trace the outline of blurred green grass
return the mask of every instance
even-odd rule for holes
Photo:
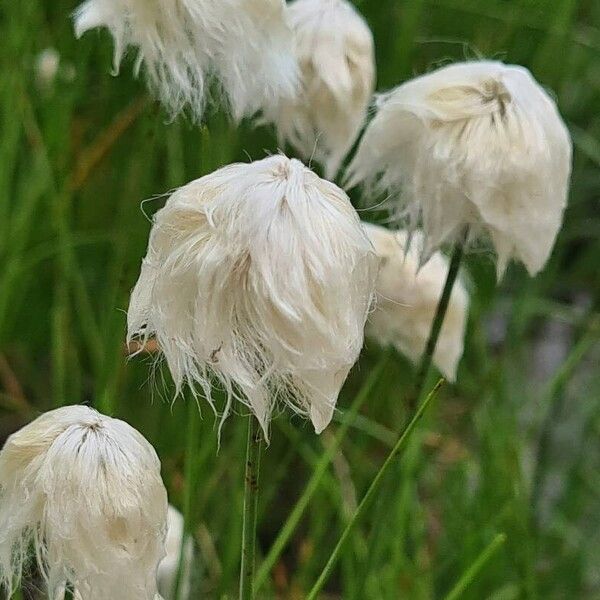
[[[498,533],[506,534],[506,541],[459,597],[467,599],[600,599],[600,326],[600,3],[596,0],[365,0],[356,3],[373,28],[377,44],[379,91],[445,61],[484,56],[526,65],[545,86],[552,87],[575,140],[575,161],[571,197],[563,229],[549,266],[533,281],[516,265],[496,289],[492,260],[486,255],[471,255],[466,264],[472,280],[472,308],[465,354],[456,386],[446,386],[347,547],[327,589],[330,597],[345,599],[444,598]],[[217,454],[215,420],[207,405],[198,423],[183,400],[171,404],[172,389],[162,369],[150,382],[152,358],[141,356],[127,362],[123,346],[125,314],[129,291],[136,280],[149,229],[148,215],[161,206],[167,191],[233,160],[257,159],[278,148],[270,130],[233,126],[215,109],[200,129],[182,118],[171,123],[131,75],[131,60],[116,79],[110,73],[112,46],[107,32],[91,33],[76,42],[69,17],[75,2],[29,0],[0,4],[0,437],[4,437],[35,414],[57,405],[86,402],[129,421],[151,439],[163,461],[163,474],[173,503],[183,509],[185,479],[195,482],[191,504],[197,550],[196,597],[234,598],[237,586],[246,419],[231,417],[226,424]],[[259,598],[302,598],[319,574],[353,506],[368,485],[408,416],[404,403],[414,373],[410,364],[397,355],[367,402]],[[264,456],[259,549],[264,556],[303,488],[330,438],[316,438],[306,423],[283,412],[274,423],[272,441]],[[340,399],[341,419],[381,351],[369,342]],[[36,59],[45,48],[56,48],[62,61],[54,84],[42,86],[35,76]],[[185,432],[191,421],[198,431],[193,468],[185,469]]]

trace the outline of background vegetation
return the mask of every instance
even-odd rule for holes
[[[472,308],[464,358],[456,385],[443,388],[349,543],[327,588],[328,597],[350,599],[444,598],[497,533],[507,538],[460,596],[466,599],[600,599],[600,203],[600,2],[593,0],[365,0],[357,3],[372,26],[377,43],[380,91],[444,61],[477,56],[496,57],[528,66],[542,83],[553,89],[572,132],[576,151],[571,199],[563,229],[549,266],[534,280],[514,264],[498,288],[490,255],[469,255],[466,266],[472,282]],[[149,232],[149,215],[165,201],[156,196],[233,160],[258,159],[277,148],[270,130],[230,126],[221,112],[213,111],[201,128],[181,118],[171,123],[131,75],[131,61],[117,79],[110,74],[112,44],[107,32],[91,33],[76,43],[69,18],[75,0],[3,1],[0,13],[0,439],[43,410],[63,404],[88,403],[129,421],[157,447],[172,503],[189,513],[197,546],[194,598],[235,598],[237,585],[246,418],[229,418],[217,453],[215,419],[206,405],[200,420],[192,402],[170,403],[173,393],[166,372],[158,369],[154,385],[148,380],[152,358],[140,356],[127,363],[123,339],[128,294],[136,279]],[[395,356],[369,395],[286,548],[259,592],[259,598],[302,598],[322,568],[356,500],[360,498],[407,419],[406,399],[415,371],[403,357]],[[260,509],[259,558],[265,555],[296,501],[381,351],[370,342],[342,395],[337,422],[319,439],[304,422],[284,412],[273,423],[272,443],[264,455]],[[40,52],[49,47],[60,52],[60,66],[55,81],[41,82],[35,67]],[[186,464],[186,428],[195,427],[193,461]]]

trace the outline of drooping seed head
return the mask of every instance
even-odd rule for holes
[[[377,114],[369,125],[349,169],[349,186],[361,182],[374,183],[396,197],[396,214],[412,227],[421,223],[424,234],[424,261],[443,244],[456,238],[467,224],[472,228],[472,239],[482,234],[491,240],[498,256],[497,270],[500,277],[511,259],[520,260],[533,276],[546,264],[561,225],[568,192],[572,153],[570,137],[553,101],[526,68],[490,61],[479,61],[449,65],[406,83],[379,98]]]
[[[18,582],[31,544],[39,567],[46,583],[49,599],[58,597],[67,582],[77,590],[82,600],[157,600],[156,568],[163,555],[167,507],[166,492],[160,476],[160,463],[152,446],[134,429],[122,421],[107,417],[85,406],[67,406],[44,414],[11,436],[0,453],[0,581],[10,597]]]
[[[434,253],[426,264],[420,267],[419,256],[423,241],[422,232],[416,231],[410,235],[405,231],[392,231],[377,225],[362,223],[381,261],[376,289],[377,297],[374,310],[369,316],[367,324],[367,335],[376,340],[383,346],[392,344],[413,362],[418,362],[424,352],[449,268],[447,259],[439,252]],[[449,381],[455,381],[457,368],[463,353],[465,332],[469,300],[464,281],[460,278],[455,282],[434,355],[434,364]]]
[[[295,47],[301,73],[301,91],[295,99],[284,98],[271,111],[267,111],[267,118],[275,123],[281,143],[288,142],[307,160],[313,158],[324,165],[326,177],[332,180],[355,140],[364,123],[367,109],[374,89],[375,75],[374,43],[371,31],[365,20],[347,0],[296,0],[288,5],[288,16],[294,32]]]
[[[226,389],[229,401],[222,415],[226,416],[234,398],[251,407],[267,435],[270,416],[279,399],[287,403],[297,411],[310,417],[318,433],[331,421],[339,391],[363,344],[363,330],[375,283],[377,259],[346,194],[335,185],[320,178],[298,161],[278,155],[248,164],[232,164],[178,189],[156,215],[141,275],[132,294],[128,315],[128,338],[155,336],[179,391],[186,382],[195,388],[198,384],[210,400],[210,382],[215,377]]]

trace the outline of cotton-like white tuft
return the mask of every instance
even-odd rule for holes
[[[450,65],[410,81],[379,98],[377,114],[367,128],[349,170],[349,185],[377,180],[381,188],[399,195],[400,211],[413,227],[420,219],[425,235],[424,260],[445,242],[455,239],[467,224],[472,227],[472,237],[482,234],[489,236],[498,256],[498,276],[502,275],[510,259],[521,260],[533,277],[547,262],[562,222],[569,186],[572,149],[569,134],[552,99],[525,68],[491,61],[480,61]]]
[[[309,415],[317,432],[323,431],[332,417],[339,391],[362,346],[364,325],[374,288],[378,261],[346,194],[335,185],[320,178],[300,162],[279,155],[248,164],[232,164],[179,189],[168,200],[166,206],[155,215],[147,253],[139,279],[133,291],[128,314],[128,339],[155,337],[172,373],[178,393],[186,382],[193,388],[199,384],[210,401],[210,381],[214,375],[227,391],[229,400],[222,418],[228,414],[233,397],[250,406],[268,436],[268,424],[277,399],[284,400],[299,413]]]
[[[116,72],[128,47],[135,48],[137,55],[135,71],[145,70],[150,87],[174,115],[187,107],[196,118],[201,117],[209,83],[213,78],[218,81],[236,118],[251,114],[282,97],[291,97],[297,90],[297,63],[294,57],[290,28],[285,20],[285,0],[86,0],[75,12],[75,30],[78,37],[90,29],[107,27],[114,38],[114,68]]]
[[[82,600],[159,600],[155,572],[163,555],[167,508],[166,492],[160,476],[160,463],[153,448],[140,433],[122,421],[107,417],[85,406],[69,406],[45,413],[9,438],[0,454],[0,580],[9,597],[19,581],[30,545],[34,547],[36,560],[46,583],[49,598],[60,598],[66,581],[76,590]]]
[[[190,598],[190,583],[193,554],[193,542],[189,536],[183,544],[184,530],[184,520],[182,515],[174,506],[169,505],[167,519],[168,527],[165,547],[166,553],[158,568],[158,590],[165,600],[175,600],[175,592],[181,554],[183,548],[182,580],[180,598]]]
[[[53,85],[59,72],[61,58],[59,53],[54,47],[48,47],[41,51],[37,56],[35,62],[35,74],[36,82],[40,88],[47,89]]]
[[[412,361],[418,362],[425,349],[439,301],[441,297],[449,266],[447,259],[439,252],[434,253],[429,261],[420,268],[419,252],[423,242],[421,231],[414,231],[411,236],[405,231],[391,231],[381,226],[364,223],[364,227],[381,261],[376,290],[377,294],[376,308],[370,315],[367,323],[366,334],[384,346],[392,344]],[[434,363],[447,380],[454,382],[458,365],[463,353],[465,331],[469,301],[464,282],[459,278],[455,283],[434,355]]]
[[[347,0],[296,0],[288,5],[288,17],[294,32],[296,51],[301,73],[301,92],[295,99],[283,99],[266,117],[275,123],[281,143],[289,142],[305,159],[314,158],[324,165],[327,178],[332,179],[356,139],[365,119],[367,109],[374,89],[375,73],[375,61],[373,36],[365,20]]]

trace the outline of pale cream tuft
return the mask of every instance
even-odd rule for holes
[[[448,260],[437,251],[424,266],[419,267],[419,256],[423,241],[421,231],[414,231],[411,236],[405,231],[391,231],[381,226],[364,223],[364,227],[381,261],[376,290],[377,294],[376,309],[370,314],[367,324],[367,335],[376,340],[383,346],[392,344],[412,361],[417,363],[424,352],[449,268]],[[469,298],[463,281],[460,277],[455,283],[434,355],[434,363],[447,380],[455,382],[458,365],[463,353]]]
[[[561,226],[569,187],[572,148],[569,133],[558,112],[555,103],[525,68],[491,61],[478,61],[447,66],[406,83],[379,98],[377,114],[367,128],[348,172],[348,185],[377,182],[381,189],[398,195],[400,216],[406,218],[412,227],[421,221],[425,236],[424,260],[443,244],[456,238],[467,224],[472,227],[472,238],[484,233],[491,239],[498,256],[498,276],[502,275],[510,259],[522,261],[532,276],[539,272],[547,261]]]
[[[281,143],[289,142],[305,159],[314,158],[325,166],[325,177],[332,179],[355,141],[364,123],[368,106],[374,90],[375,74],[375,61],[373,36],[365,20],[347,0],[296,0],[288,5],[288,16],[294,31],[296,51],[301,73],[301,93],[293,100],[284,99],[266,116],[275,123]]]
[[[167,520],[168,524],[166,542],[166,554],[158,567],[158,589],[165,600],[175,600],[186,599],[190,597],[191,589],[192,564],[194,551],[192,538],[187,535],[184,544],[184,520],[182,514],[174,507],[169,504]],[[176,599],[175,594],[176,584],[182,550],[183,550],[182,575],[180,598]]]
[[[163,555],[167,508],[166,492],[160,476],[160,463],[152,446],[134,429],[122,421],[107,417],[85,406],[68,406],[46,413],[8,438],[0,456],[0,580],[9,597],[18,584],[30,545],[34,547],[37,563],[46,583],[49,598],[60,598],[66,581],[76,589],[81,600],[159,600],[155,572]]]
[[[235,119],[252,114],[283,97],[292,97],[296,92],[298,69],[294,56],[290,29],[286,21],[284,0],[87,0],[75,11],[75,30],[78,37],[87,31],[99,27],[107,27],[114,38],[114,68],[117,73],[126,50],[131,46],[137,53],[135,72],[144,69],[151,89],[174,115],[187,108],[196,119],[202,116],[208,88],[213,78],[219,82]]]
[[[346,194],[335,185],[320,178],[300,162],[279,155],[251,163],[230,165],[181,188],[170,197],[165,207],[156,214],[141,275],[133,291],[128,314],[128,339],[140,338],[143,342],[154,335],[172,373],[178,393],[187,382],[194,389],[197,383],[211,401],[210,384],[214,375],[226,389],[229,400],[222,416],[226,416],[235,397],[252,409],[267,436],[270,417],[278,399],[284,400],[298,412],[310,416],[316,431],[321,432],[330,422],[341,387],[363,344],[363,329],[373,293],[378,261]]]

